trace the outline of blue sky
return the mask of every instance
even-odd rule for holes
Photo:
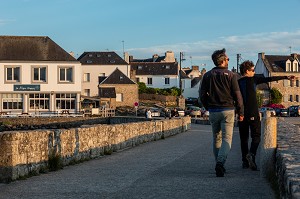
[[[1,4],[0,13],[0,35],[35,36],[48,36],[68,52],[73,51],[77,57],[86,51],[115,51],[122,57],[123,49],[135,58],[150,58],[154,54],[164,55],[165,51],[172,50],[179,61],[179,52],[184,52],[186,60],[182,64],[184,68],[193,65],[198,65],[202,68],[211,69],[213,65],[210,57],[214,50],[225,48],[230,58],[229,68],[236,67],[236,55],[240,53],[243,61],[249,59],[256,63],[258,53],[263,52],[267,54],[286,55],[293,53],[300,53],[300,29],[299,16],[300,0],[254,0],[248,1],[232,0],[143,0],[20,0],[0,0]]]

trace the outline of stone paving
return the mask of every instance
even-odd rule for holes
[[[215,164],[212,152],[212,144],[211,125],[206,125],[192,124],[191,130],[166,139],[140,145],[136,147],[94,160],[71,166],[66,167],[62,170],[32,177],[25,180],[16,181],[9,184],[0,184],[0,199],[26,198],[30,199],[39,198],[120,198],[124,199],[145,198],[173,198],[171,199],[193,198],[197,199],[202,198],[216,199],[223,198],[264,199],[275,198],[275,195],[266,179],[261,177],[259,171],[252,171],[249,169],[242,169],[241,164],[241,156],[239,144],[238,130],[236,127],[234,133],[232,149],[228,157],[226,165],[227,172],[223,178],[216,178],[214,168]]]

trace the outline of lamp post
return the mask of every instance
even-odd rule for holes
[[[182,61],[186,60],[184,58],[184,53],[182,52],[180,52],[180,62],[179,77],[179,85],[181,94],[182,96],[182,83],[181,78],[182,80],[181,73],[182,68],[181,65]]]

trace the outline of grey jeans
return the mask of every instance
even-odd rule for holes
[[[235,114],[234,110],[225,110],[227,111],[215,112],[210,112],[209,119],[210,122],[212,127],[213,137],[213,150],[216,162],[220,162],[224,165],[226,161],[227,157],[228,154],[231,148],[233,131],[234,123],[234,118]]]

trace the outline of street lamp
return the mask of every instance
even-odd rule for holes
[[[182,95],[182,83],[181,78],[182,80],[181,73],[182,68],[181,65],[182,61],[186,60],[184,58],[184,53],[182,52],[180,52],[180,65],[179,76],[179,80],[180,82],[179,83],[181,95]]]

